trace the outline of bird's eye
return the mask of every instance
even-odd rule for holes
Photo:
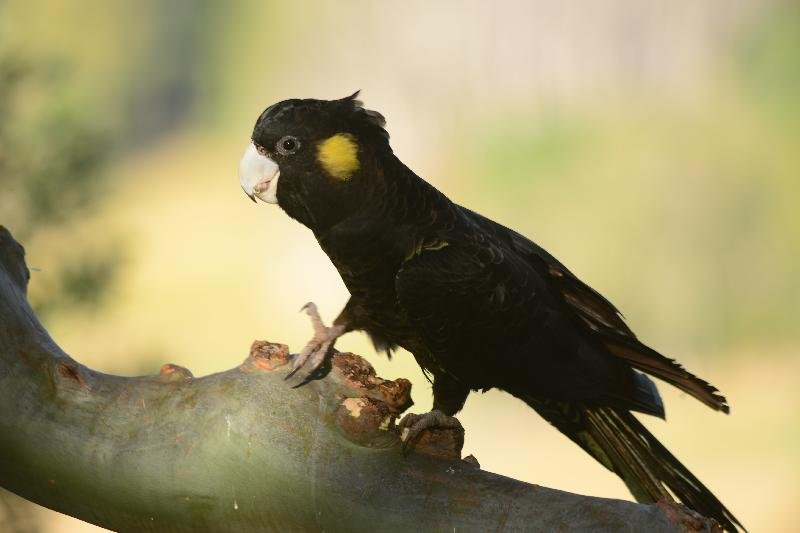
[[[297,138],[290,136],[284,136],[278,141],[276,145],[276,149],[279,153],[283,155],[287,155],[295,153],[299,148],[300,144]]]

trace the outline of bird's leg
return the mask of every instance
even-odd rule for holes
[[[462,408],[469,393],[469,388],[445,374],[435,375],[433,385],[434,401],[433,410],[427,413],[421,414],[410,413],[404,416],[398,424],[398,428],[403,432],[403,446],[404,450],[419,437],[423,431],[433,428],[449,428],[463,431],[463,427],[457,418],[452,416]]]
[[[313,373],[323,365],[327,359],[331,356],[336,339],[346,332],[348,328],[343,324],[336,324],[330,327],[325,326],[320,316],[316,306],[312,301],[301,307],[301,311],[305,310],[310,317],[314,332],[312,338],[294,360],[290,371],[285,379],[289,379],[310,359],[310,370],[305,383]]]

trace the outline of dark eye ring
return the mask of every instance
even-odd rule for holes
[[[294,153],[298,150],[300,146],[300,142],[296,137],[292,136],[284,136],[278,141],[276,145],[276,149],[280,154],[285,155],[289,155]]]

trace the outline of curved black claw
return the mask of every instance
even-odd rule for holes
[[[401,433],[402,447],[403,453],[407,454],[411,445],[419,438],[423,431],[433,428],[454,428],[463,431],[463,427],[458,419],[454,417],[446,415],[437,408],[427,413],[419,414],[409,413],[403,417],[397,426],[401,431],[407,430]]]
[[[290,371],[284,379],[289,380],[310,359],[310,369],[305,379],[297,386],[301,386],[313,380],[322,377],[327,374],[324,367],[330,367],[330,360],[336,339],[344,333],[344,327],[340,325],[329,327],[325,326],[319,314],[316,306],[312,301],[302,306],[301,311],[305,310],[311,319],[314,335],[301,352],[295,357]],[[317,375],[319,370],[322,375]]]

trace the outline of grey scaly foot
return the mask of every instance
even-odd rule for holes
[[[463,432],[463,427],[457,418],[446,415],[437,408],[427,413],[419,414],[409,413],[403,417],[397,426],[401,431],[401,438],[403,441],[403,451],[406,452],[410,444],[414,442],[420,435],[423,431],[433,428],[447,428],[458,429]]]
[[[320,316],[316,306],[312,301],[302,306],[301,311],[305,311],[310,317],[314,333],[312,338],[295,358],[290,371],[285,379],[289,380],[310,358],[309,368],[309,372],[303,383],[307,382],[312,374],[318,369],[331,357],[333,350],[333,346],[337,338],[345,332],[345,327],[341,325],[335,325],[331,327],[326,327],[323,322]]]

